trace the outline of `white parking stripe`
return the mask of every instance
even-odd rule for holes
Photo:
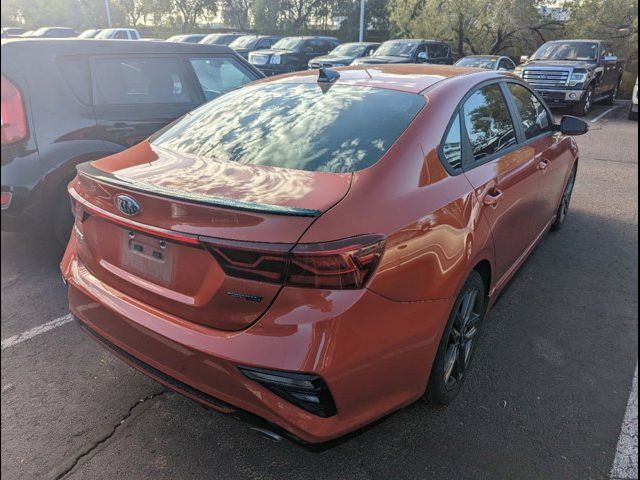
[[[618,106],[615,106],[607,110],[593,119],[592,118],[591,123],[596,123],[610,113],[618,108]]]
[[[622,426],[622,428],[616,451],[616,455],[610,475],[611,479],[621,480],[634,479],[638,479],[638,366],[636,366],[631,392]]]
[[[14,346],[41,334],[71,322],[73,318],[71,314],[68,314],[51,321],[16,335],[6,338],[1,341],[1,350]]]

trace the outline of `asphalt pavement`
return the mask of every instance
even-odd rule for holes
[[[563,231],[549,234],[509,286],[490,315],[471,373],[459,398],[448,409],[415,403],[322,452],[310,451],[287,441],[278,443],[266,440],[241,422],[207,410],[157,384],[122,363],[89,339],[75,322],[67,322],[66,292],[57,268],[60,252],[53,239],[2,233],[1,374],[1,474],[6,479],[313,479],[609,479],[638,357],[638,123],[626,120],[626,106],[622,101],[618,107],[593,123],[591,133],[578,139],[581,149],[579,172],[570,215]],[[610,108],[599,105],[590,116],[591,121]],[[55,320],[50,329],[29,330]],[[34,336],[18,336],[30,330]]]

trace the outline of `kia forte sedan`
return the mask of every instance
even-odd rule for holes
[[[566,220],[578,164],[578,147],[569,135],[586,133],[586,123],[567,116],[558,126],[540,97],[517,77],[493,72],[438,66],[401,65],[313,71],[272,78],[229,93],[201,107],[139,145],[112,156],[82,164],[69,188],[75,216],[74,231],[62,263],[72,313],[93,337],[129,364],[161,383],[217,411],[237,415],[305,442],[322,442],[344,435],[422,397],[441,406],[453,401],[466,380],[487,312],[505,285],[549,229],[559,230]]]

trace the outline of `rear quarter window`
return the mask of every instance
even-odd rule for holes
[[[197,156],[204,161],[208,158],[248,164],[269,166],[308,171],[347,173],[364,169],[376,163],[398,139],[425,104],[425,98],[421,95],[389,90],[336,84],[325,92],[316,84],[263,84],[247,87],[227,94],[199,108],[153,139],[152,144],[178,153]]]

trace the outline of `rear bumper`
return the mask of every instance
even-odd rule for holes
[[[123,359],[154,379],[197,401],[223,413],[261,419],[284,430],[302,442],[321,443],[353,431],[419,398],[424,392],[443,328],[453,301],[400,303],[391,301],[369,291],[314,291],[315,298],[309,297],[309,291],[285,289],[264,316],[250,328],[239,332],[225,332],[194,324],[153,309],[109,287],[93,276],[77,259],[73,237],[61,265],[63,274],[69,285],[70,311],[92,332]],[[238,365],[318,374],[325,380],[336,404],[337,414],[327,418],[315,416],[282,399],[244,376],[238,369]]]

